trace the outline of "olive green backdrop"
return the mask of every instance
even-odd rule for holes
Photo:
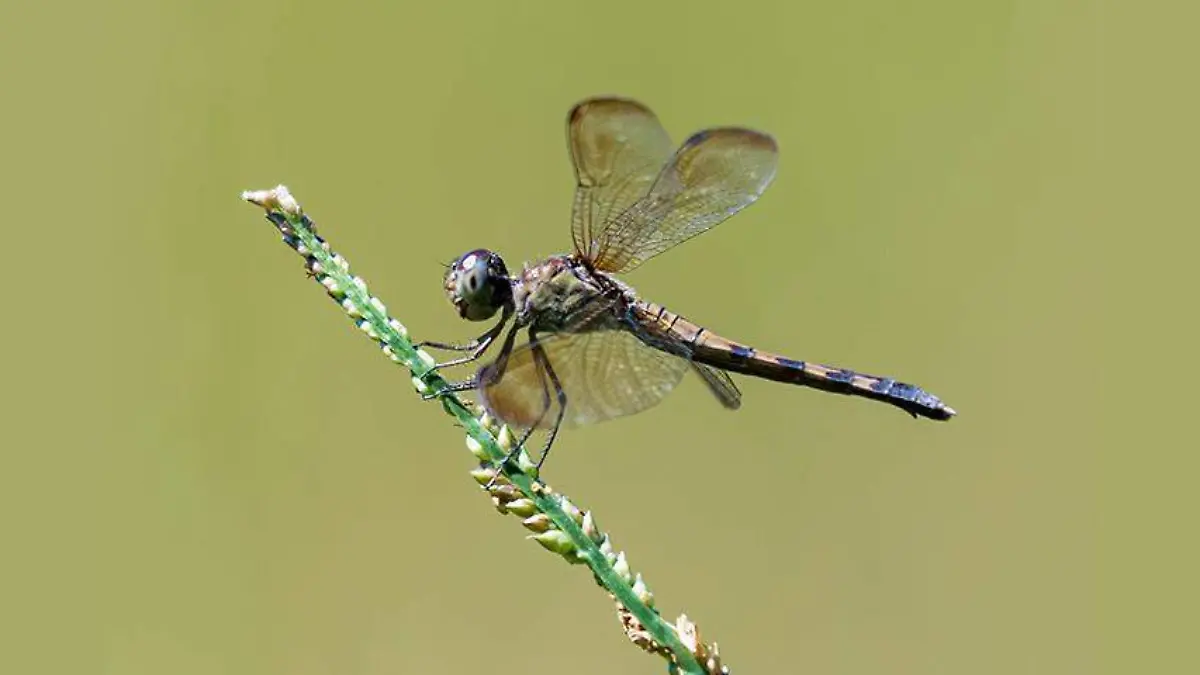
[[[586,574],[527,542],[516,520],[497,515],[470,479],[462,434],[327,301],[240,190],[287,183],[334,243],[417,338],[464,339],[479,327],[461,323],[441,294],[440,264],[473,246],[501,249],[512,264],[568,248],[572,180],[562,128],[568,106],[584,96],[615,92],[646,101],[678,140],[704,125],[739,124],[771,131],[783,150],[778,180],[756,206],[628,278],[642,293],[748,345],[912,380],[941,396],[962,414],[948,425],[913,420],[886,406],[743,378],[744,410],[727,414],[692,380],[655,411],[561,436],[546,477],[596,515],[647,579],[669,617],[686,610],[741,673],[993,673],[1194,672],[1196,530],[1194,400],[1196,165],[1195,18],[1092,2],[622,2],[9,4],[0,13],[4,305],[0,532],[0,671],[15,673],[662,673],[663,664],[626,644],[609,603]]]

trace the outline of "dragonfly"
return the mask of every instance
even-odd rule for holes
[[[577,182],[571,220],[573,251],[526,264],[519,274],[511,275],[500,255],[484,248],[468,251],[449,264],[444,279],[444,291],[462,319],[477,322],[499,319],[481,335],[465,344],[425,342],[420,345],[459,352],[465,355],[432,366],[431,371],[477,361],[499,340],[497,356],[465,382],[451,383],[429,397],[475,389],[485,410],[496,418],[524,432],[515,448],[521,448],[535,430],[548,432],[537,467],[545,461],[561,427],[586,425],[642,412],[661,402],[689,372],[695,373],[724,408],[738,409],[742,396],[730,372],[893,404],[915,417],[948,421],[956,411],[922,388],[892,379],[780,356],[735,342],[642,297],[615,275],[626,273],[681,243],[706,232],[756,201],[775,177],[779,150],[772,136],[742,127],[719,127],[696,132],[676,149],[651,109],[626,98],[604,97],[585,100],[572,107],[567,122],[569,148]]]

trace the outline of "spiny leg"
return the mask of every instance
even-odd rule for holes
[[[539,472],[547,458],[565,416],[565,411],[567,403],[567,396],[549,359],[541,345],[534,345],[534,358],[541,363],[545,373],[553,385],[558,405],[555,420],[548,433],[548,437],[536,465]],[[549,393],[548,389],[544,388],[547,400]]]
[[[421,375],[422,379],[443,368],[460,365],[478,360],[486,351],[501,332],[511,316],[511,312],[507,308],[498,322],[484,333],[466,344],[445,343],[432,341],[423,341],[414,346],[419,349],[428,347],[450,351],[467,352],[466,356],[434,364]]]
[[[493,364],[482,369],[469,379],[458,382],[449,382],[446,386],[422,396],[424,400],[431,400],[449,393],[455,393],[477,389],[480,385],[483,371],[503,373],[509,355],[512,349],[518,327],[514,325],[510,330],[501,348],[501,352]],[[507,321],[507,311],[505,317],[485,334],[474,342],[483,342],[482,347],[475,347],[476,352],[466,357],[449,362],[433,365],[420,376],[423,381],[431,374],[443,367],[469,362],[478,359],[499,333]]]
[[[534,355],[534,364],[537,370],[542,393],[541,410],[536,418],[528,428],[524,431],[511,450],[496,466],[498,468],[509,462],[514,460],[523,449],[535,430],[541,425],[549,411],[552,404],[547,378],[549,363],[534,330],[530,328],[529,335],[529,343]],[[560,406],[560,411],[556,418],[555,424],[550,433],[551,443],[562,420],[562,407],[565,403],[565,397],[557,383],[557,377],[551,374],[552,381],[556,384]],[[543,448],[542,455],[535,466],[540,471],[548,445]],[[498,472],[484,488],[490,488],[499,476]],[[503,369],[504,365],[499,358],[496,363]],[[501,358],[507,360],[507,354]]]
[[[454,382],[449,382],[443,387],[435,391],[422,394],[422,400],[427,401],[441,397],[451,393],[460,393],[477,389],[479,385],[479,381],[478,374],[464,381]]]
[[[548,361],[534,331],[530,329],[529,334],[529,343],[532,350],[542,392],[542,398],[541,411],[531,425],[524,432],[514,447],[505,458],[501,464],[506,463],[514,459],[523,448],[533,433],[541,424],[550,410],[551,404],[550,390],[546,380],[546,368]],[[539,470],[542,463],[540,459],[537,464]]]

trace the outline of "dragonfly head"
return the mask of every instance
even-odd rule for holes
[[[445,292],[461,317],[473,321],[482,321],[491,318],[498,310],[512,303],[512,282],[502,258],[494,252],[484,249],[477,249],[466,253],[456,259],[447,270],[444,281]]]

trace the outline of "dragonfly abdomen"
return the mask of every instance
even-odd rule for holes
[[[693,360],[721,369],[775,381],[800,385],[831,392],[873,399],[894,405],[914,415],[937,420],[947,420],[956,414],[953,409],[945,405],[935,396],[914,385],[892,379],[790,358],[758,350],[726,339],[658,305],[643,303],[636,309],[638,321],[664,344],[685,345]]]

